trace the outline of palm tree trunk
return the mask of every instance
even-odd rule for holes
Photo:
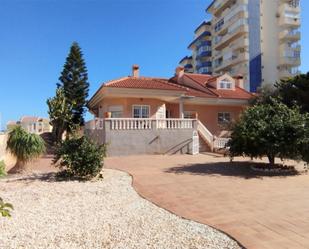
[[[11,174],[17,174],[22,173],[26,171],[26,163],[19,160],[18,159],[14,167],[9,170],[8,173]]]
[[[271,167],[273,167],[275,164],[275,156],[271,155],[268,155],[268,159]]]

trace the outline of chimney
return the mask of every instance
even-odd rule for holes
[[[132,77],[138,78],[139,76],[139,66],[135,64],[135,65],[132,66]]]
[[[176,76],[181,77],[184,73],[184,67],[178,66],[175,71]]]
[[[244,83],[243,76],[241,75],[237,75],[235,78],[235,85],[240,88],[244,89]]]
[[[183,76],[185,72],[184,67],[178,66],[180,67],[177,67],[175,71],[175,75],[179,84],[180,83],[182,82],[182,76]]]

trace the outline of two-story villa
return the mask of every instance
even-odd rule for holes
[[[131,76],[121,78],[104,83],[91,98],[88,105],[90,111],[96,118],[86,124],[85,133],[100,142],[108,144],[108,155],[150,154],[197,153],[201,150],[211,150],[224,147],[228,137],[227,128],[231,122],[237,118],[248,104],[248,100],[253,96],[243,88],[243,80],[241,76],[234,78],[227,74],[220,75],[215,77],[203,74],[195,74],[185,73],[183,67],[178,67],[174,76],[168,79],[143,77],[139,76],[139,67],[134,64]]]

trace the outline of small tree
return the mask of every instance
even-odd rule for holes
[[[87,70],[86,66],[81,49],[78,44],[79,43],[74,42],[71,47],[69,54],[64,65],[63,70],[59,78],[60,84],[59,82],[58,87],[63,87],[65,97],[68,104],[71,105],[72,119],[73,123],[77,126],[82,126],[84,123],[84,114],[86,111],[86,100],[88,96],[89,87]],[[67,131],[71,132],[70,127],[67,127]]]
[[[38,157],[45,151],[45,146],[44,141],[39,135],[27,133],[22,127],[14,127],[9,133],[7,144],[7,150],[9,151],[16,157],[17,161],[15,165],[8,173],[20,173],[24,171],[26,167],[26,165],[29,161]]]
[[[306,156],[309,152],[309,116],[300,114],[299,109],[290,109],[285,105],[273,99],[272,98],[272,103],[264,104],[259,104],[249,108],[245,111],[238,122],[233,127],[231,138],[227,146],[230,147],[230,153],[231,157],[240,156],[248,156],[254,158],[265,156],[268,157],[270,165],[274,165],[275,159],[277,157],[284,159],[302,159],[306,160]]]
[[[105,145],[97,145],[90,141],[87,137],[84,136],[79,138],[78,137],[74,137],[70,139],[63,141],[56,151],[54,161],[55,164],[59,163],[58,166],[64,169],[66,173],[70,176],[75,176],[88,179],[97,176],[100,172],[103,166],[103,159],[105,155]]]
[[[63,133],[67,130],[68,130],[68,127],[72,127],[69,129],[72,130],[74,125],[72,121],[73,116],[72,113],[72,105],[68,103],[64,94],[63,86],[56,89],[56,96],[47,100],[47,104],[49,109],[48,111],[50,119],[50,122],[53,128],[52,132],[54,138],[56,142],[60,142],[62,138]]]

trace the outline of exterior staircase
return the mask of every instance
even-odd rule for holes
[[[212,133],[206,128],[200,120],[198,120],[197,125],[197,130],[201,139],[202,139],[209,148],[212,153],[214,150],[214,137]]]
[[[211,152],[222,150],[224,150],[226,149],[226,145],[230,138],[217,137],[212,134],[203,124],[200,120],[198,120],[197,127],[198,132],[200,137],[204,142],[205,144],[209,146]]]

